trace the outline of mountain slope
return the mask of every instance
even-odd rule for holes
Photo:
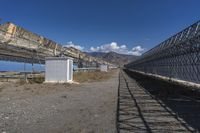
[[[123,66],[123,65],[133,61],[137,59],[139,56],[130,55],[120,54],[119,54],[115,52],[104,53],[102,52],[90,52],[92,53],[87,53],[90,55],[94,57],[97,57],[109,62],[110,62],[119,66]]]

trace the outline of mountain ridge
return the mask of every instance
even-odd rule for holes
[[[107,53],[103,52],[90,52],[86,53],[89,54],[91,56],[101,58],[101,59],[109,62],[119,66],[121,67],[126,64],[131,62],[137,59],[139,56],[132,55],[122,54],[120,54],[112,51]]]

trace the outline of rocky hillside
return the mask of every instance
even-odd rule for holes
[[[135,60],[140,56],[129,55],[121,54],[119,54],[115,52],[104,53],[102,52],[92,52],[87,54],[89,54],[89,55],[100,58],[104,60],[120,66],[124,66],[123,65]]]

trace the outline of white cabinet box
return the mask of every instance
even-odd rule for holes
[[[73,58],[65,57],[48,57],[46,58],[45,59],[45,82],[50,83],[61,83],[72,82],[73,78]]]
[[[100,65],[100,71],[105,72],[109,71],[108,70],[108,65]]]

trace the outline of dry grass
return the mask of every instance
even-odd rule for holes
[[[74,81],[79,82],[89,82],[102,81],[110,78],[116,71],[117,70],[112,70],[108,72],[93,71],[95,72],[78,72],[74,73]]]
[[[5,87],[1,81],[0,83],[0,92],[2,92],[2,91]]]
[[[16,84],[19,85],[23,85],[27,83],[24,79],[21,79],[17,81]]]
[[[37,76],[32,77],[34,78],[28,79],[27,83],[25,80],[26,79],[21,79],[17,82],[15,82],[19,85],[30,84],[42,84],[45,80],[44,76],[39,75]]]
[[[0,86],[0,92],[5,88],[2,86]]]
[[[73,78],[74,81],[82,83],[85,82],[90,82],[101,81],[109,79],[117,70],[111,70],[107,72],[94,71],[92,72],[78,72],[74,73]],[[27,84],[40,84],[44,83],[45,80],[44,75],[34,75],[34,77],[30,79],[29,78],[27,82],[26,83],[25,79],[22,78],[16,82],[19,86]],[[0,90],[1,92],[1,87]]]
[[[42,84],[45,80],[44,76],[35,76],[37,77],[33,77],[33,78],[29,80],[29,83],[33,84],[32,83]]]

